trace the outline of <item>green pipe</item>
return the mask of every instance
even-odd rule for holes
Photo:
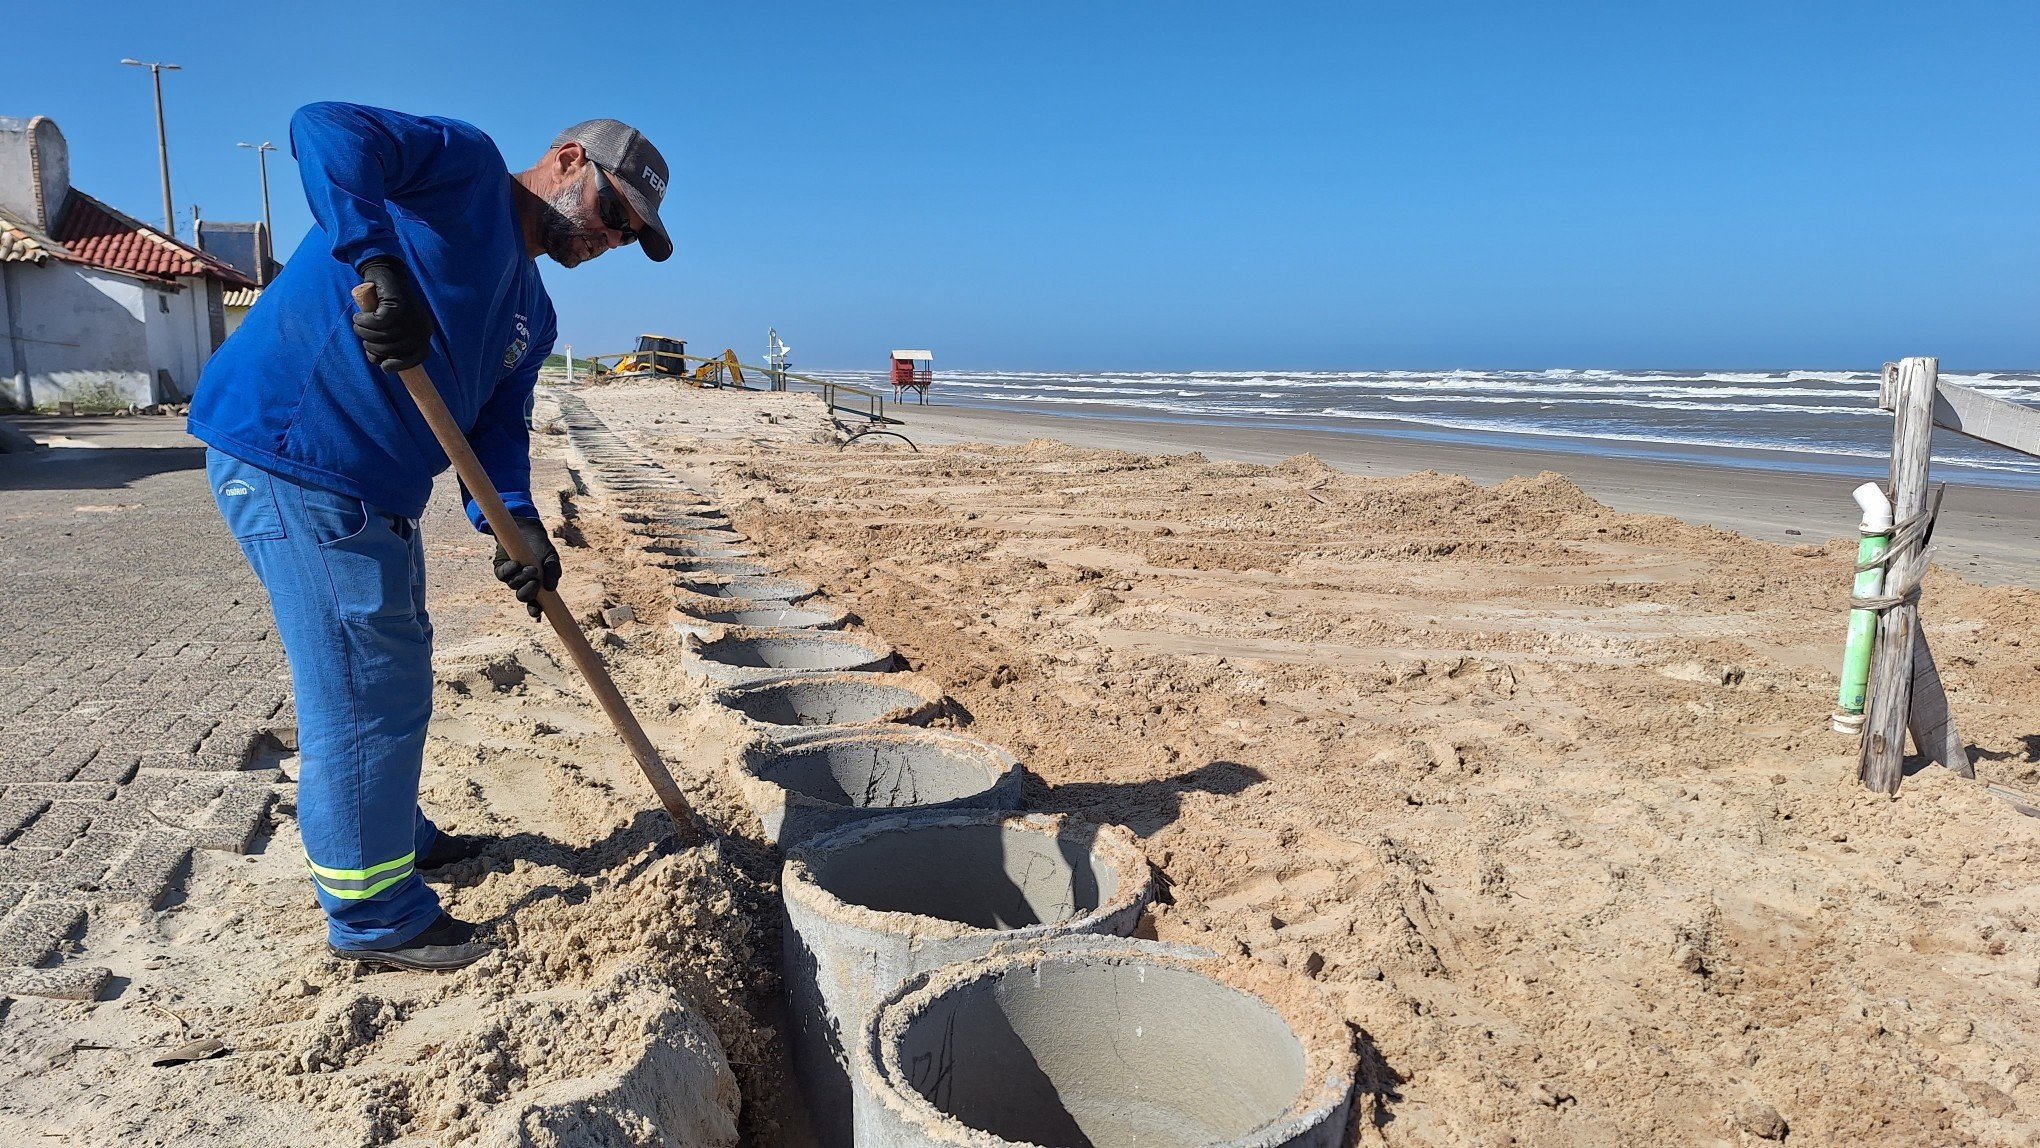
[[[1878,622],[1878,611],[1854,608],[1849,615],[1835,727],[1839,732],[1855,732],[1860,729]],[[1883,556],[1889,548],[1893,523],[1891,502],[1876,483],[1866,483],[1856,489],[1853,496],[1863,512],[1857,562],[1859,567]],[[1852,589],[1858,599],[1882,594],[1886,574],[1883,566],[1873,566],[1856,572]]]

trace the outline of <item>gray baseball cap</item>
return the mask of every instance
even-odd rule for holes
[[[557,135],[550,146],[555,149],[573,141],[581,144],[588,158],[611,177],[626,200],[648,226],[639,239],[649,259],[662,262],[672,255],[673,244],[658,211],[668,184],[669,169],[661,153],[639,131],[614,119],[592,119],[573,125]]]

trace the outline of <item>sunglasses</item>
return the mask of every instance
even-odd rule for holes
[[[605,172],[596,167],[598,191],[598,209],[602,224],[610,230],[618,232],[622,235],[621,245],[627,245],[638,239],[638,233],[629,224],[629,214],[627,206]]]

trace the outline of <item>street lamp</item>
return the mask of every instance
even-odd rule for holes
[[[263,250],[257,257],[263,262],[257,278],[266,283],[269,272],[269,266],[273,261],[270,248],[273,243],[273,226],[271,222],[269,183],[267,178],[266,159],[267,152],[277,150],[272,143],[265,141],[258,145],[243,142],[237,143],[237,147],[257,151],[261,175],[264,234]]]
[[[167,233],[174,240],[177,234],[171,190],[161,83],[161,73],[165,70],[181,70],[179,65],[140,61],[125,57],[120,62],[124,65],[150,68],[154,89],[165,224]]]

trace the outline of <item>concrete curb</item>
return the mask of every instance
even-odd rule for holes
[[[0,454],[20,453],[25,454],[44,449],[43,445],[4,419],[0,419]]]

